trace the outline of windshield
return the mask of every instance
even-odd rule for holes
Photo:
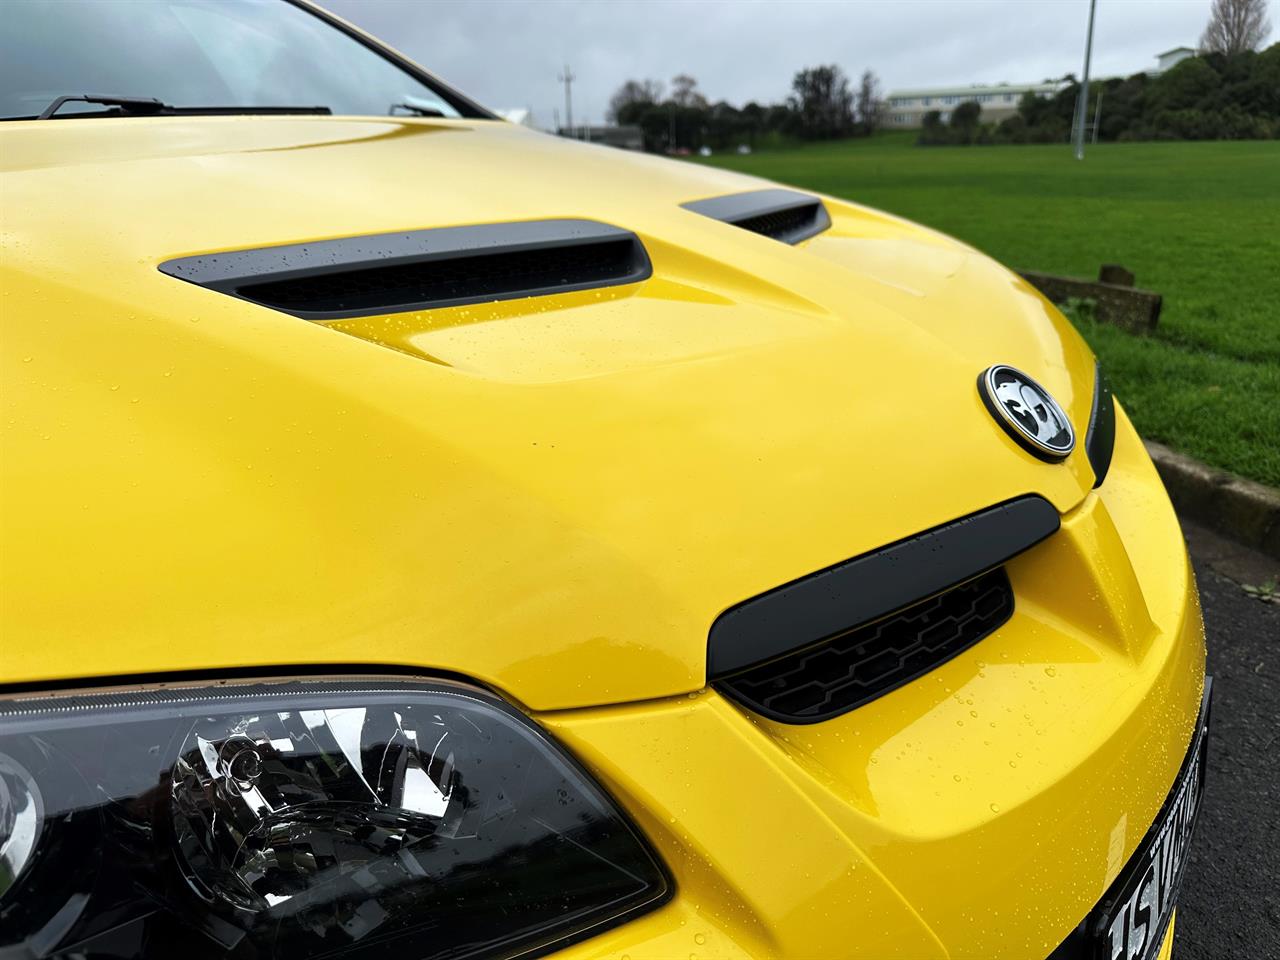
[[[0,0],[0,118],[36,117],[58,97],[84,94],[156,99],[176,108],[225,107],[327,107],[332,114],[363,115],[418,114],[451,117],[485,115],[445,87],[432,85],[310,11],[283,0]],[[60,107],[58,116],[110,112],[110,106],[72,102]]]

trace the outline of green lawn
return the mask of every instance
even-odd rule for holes
[[[1164,294],[1163,314],[1156,334],[1139,338],[1099,324],[1082,330],[1102,359],[1119,396],[1145,436],[1160,440],[1210,463],[1280,487],[1280,141],[1106,144],[1090,148],[1085,162],[1075,162],[1067,146],[917,148],[913,136],[895,133],[874,138],[711,158],[704,161],[839,196],[911,218],[967,241],[1010,266],[1092,278],[1102,262],[1119,262],[1136,273],[1138,285]]]

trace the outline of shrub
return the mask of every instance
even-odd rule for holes
[[[1101,92],[1103,97],[1099,139],[1125,141],[1142,140],[1239,139],[1274,137],[1280,134],[1280,44],[1275,44],[1258,54],[1248,51],[1230,55],[1212,53],[1188,58],[1154,78],[1140,73],[1124,79],[1097,81],[1090,85],[1089,100],[1091,110]],[[1018,106],[1026,141],[1038,143],[1060,142],[1069,136],[1080,89],[1074,81],[1049,98],[1026,95]],[[1022,142],[1019,127],[1002,125],[995,142]]]
[[[941,145],[949,142],[948,133],[942,122],[940,111],[932,110],[923,115],[921,132],[917,140],[918,145]]]
[[[1010,143],[1025,144],[1028,140],[1027,122],[1021,114],[1015,114],[1000,121],[995,131],[994,141],[998,143]]]
[[[1058,305],[1060,311],[1077,326],[1084,324],[1093,324],[1096,320],[1097,301],[1093,298],[1081,297],[1069,297],[1062,303]]]

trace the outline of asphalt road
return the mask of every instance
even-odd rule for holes
[[[1280,564],[1189,530],[1192,555],[1196,565],[1208,640],[1208,670],[1216,678],[1206,790],[1179,903],[1174,960],[1273,960],[1280,957],[1280,604],[1267,604],[1251,597],[1219,570],[1255,584],[1280,572]]]

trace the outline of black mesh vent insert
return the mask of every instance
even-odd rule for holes
[[[999,628],[1011,616],[1015,600],[1004,568],[999,568],[868,624],[718,681],[715,686],[725,695],[753,711],[787,723],[808,723],[829,719],[856,708],[932,670]]]
[[[734,221],[734,226],[788,243],[795,242],[792,238],[802,238],[812,234],[819,223],[821,204],[815,201],[809,204]]]
[[[635,270],[634,243],[628,238],[590,245],[553,247],[475,255],[358,269],[242,286],[238,292],[243,298],[290,312],[319,313],[403,309],[405,304],[443,304],[487,298],[502,298],[513,293],[525,295],[631,277]]]
[[[796,244],[826,230],[833,222],[821,198],[788,189],[772,188],[693,201],[682,204],[684,208],[704,216],[789,244]]]

